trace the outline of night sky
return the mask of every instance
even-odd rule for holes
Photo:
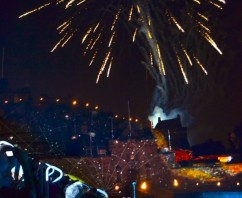
[[[100,65],[101,64],[88,67],[87,58],[83,58],[80,49],[80,42],[71,41],[65,48],[59,49],[52,54],[50,51],[58,40],[59,37],[56,28],[62,18],[58,19],[54,18],[59,11],[54,9],[55,14],[51,14],[49,10],[26,17],[22,19],[18,19],[19,15],[34,7],[34,2],[32,7],[25,2],[32,2],[29,0],[21,3],[16,1],[14,3],[6,2],[3,14],[4,19],[1,25],[1,44],[5,49],[4,76],[9,79],[9,87],[14,89],[17,87],[22,88],[25,84],[29,84],[34,95],[45,94],[53,97],[57,96],[66,97],[76,97],[82,99],[83,102],[89,101],[93,104],[98,104],[104,111],[108,111],[127,116],[127,103],[130,102],[131,111],[133,116],[145,119],[149,111],[149,105],[153,90],[153,83],[151,79],[146,80],[146,70],[138,61],[134,59],[131,53],[134,46],[124,47],[120,49],[118,66],[113,67],[109,78],[106,78],[105,74],[101,76],[101,80],[96,85],[96,79]],[[125,56],[120,55],[125,52]]]
[[[88,101],[92,104],[99,105],[103,111],[111,112],[126,116],[128,115],[127,104],[130,101],[131,116],[145,120],[150,112],[150,105],[155,85],[151,77],[147,77],[147,73],[143,65],[140,64],[139,55],[134,44],[131,43],[127,46],[121,46],[118,56],[120,60],[112,68],[109,79],[102,75],[98,84],[96,84],[96,78],[99,69],[98,65],[88,67],[86,61],[80,52],[80,44],[74,40],[69,43],[65,48],[59,49],[53,53],[49,52],[55,44],[59,37],[56,28],[60,21],[63,19],[60,11],[54,8],[19,19],[18,16],[34,7],[35,1],[31,0],[20,1],[14,0],[4,0],[0,7],[0,47],[4,49],[5,53],[4,60],[4,77],[9,80],[9,88],[13,90],[29,85],[35,98],[41,94],[46,94],[52,97],[77,97],[84,102]],[[221,79],[217,81],[223,84],[215,84],[224,92],[220,95],[207,96],[205,90],[203,96],[208,99],[205,103],[202,97],[201,102],[192,106],[197,109],[193,112],[191,125],[188,130],[189,140],[191,144],[204,142],[209,137],[219,140],[225,141],[229,131],[242,121],[242,80],[241,76],[242,72],[241,64],[242,46],[242,0],[228,0],[224,10],[219,15],[219,22],[218,26],[226,35],[222,43],[224,53],[220,64],[223,69],[224,75],[219,75]]]

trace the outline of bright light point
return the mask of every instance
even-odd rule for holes
[[[72,100],[72,105],[77,105],[77,101],[75,99],[73,102]]]
[[[217,182],[217,186],[221,186],[221,182]]]
[[[178,180],[176,179],[174,179],[173,184],[173,186],[178,187],[179,185]]]
[[[10,136],[9,139],[12,140],[13,138],[13,136]]]
[[[237,182],[236,185],[239,186],[240,184],[240,182]]]
[[[132,121],[132,118],[129,118],[129,121]]]
[[[71,137],[72,140],[73,138],[73,140],[78,138],[74,135],[74,136]]]
[[[13,157],[14,155],[12,151],[6,151],[7,158],[8,157]]]
[[[141,189],[143,190],[147,190],[148,186],[146,181],[145,181],[141,183]]]
[[[117,145],[118,141],[118,140],[116,140],[115,142]]]
[[[40,101],[43,101],[45,99],[42,97],[41,96]]]
[[[61,99],[56,99],[56,102],[59,102],[60,100]]]
[[[90,132],[89,135],[91,137],[95,137],[96,134],[94,132]]]
[[[137,119],[135,119],[135,122],[139,122],[139,120]]]
[[[226,1],[224,0],[217,0],[219,1],[225,4],[226,4]]]
[[[115,189],[117,192],[120,188],[119,185],[115,185]]]
[[[115,118],[118,118],[118,115],[116,113]]]
[[[196,183],[196,186],[199,186],[199,183]]]
[[[200,1],[196,0],[192,0],[195,2],[199,4],[201,4]]]
[[[95,110],[98,110],[100,108],[97,106],[95,106]]]
[[[5,100],[4,103],[7,104],[8,102],[8,100]]]
[[[85,106],[88,107],[91,105],[88,103],[86,103]]]
[[[217,158],[219,159],[218,160],[222,163],[227,163],[231,161],[232,159],[232,157],[230,156],[221,156]]]

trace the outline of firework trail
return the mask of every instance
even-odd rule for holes
[[[173,64],[175,61],[186,83],[189,83],[185,67],[188,62],[191,66],[196,63],[206,75],[207,72],[194,50],[183,41],[188,41],[190,34],[196,33],[217,50],[221,55],[221,52],[211,35],[211,32],[207,24],[209,20],[205,8],[211,5],[222,10],[222,4],[226,4],[224,0],[171,0],[159,1],[149,0],[147,1],[137,0],[128,1],[130,0],[109,1],[101,2],[97,0],[53,0],[45,3],[34,9],[21,15],[20,18],[41,10],[52,5],[61,6],[66,12],[70,13],[67,18],[57,29],[62,37],[56,44],[51,51],[53,52],[58,47],[63,47],[75,36],[80,36],[80,43],[83,44],[85,49],[84,54],[91,53],[90,66],[96,60],[100,60],[97,56],[102,56],[101,66],[97,78],[97,82],[106,68],[108,77],[114,58],[114,52],[118,42],[119,37],[123,34],[124,27],[128,27],[129,32],[133,32],[131,36],[126,38],[129,41],[136,41],[140,45],[145,45],[150,56],[149,71],[153,70],[151,75],[154,76],[154,72],[162,76],[166,75],[171,63],[171,58]],[[145,37],[146,43],[143,40],[137,37]],[[103,57],[103,49],[107,49],[106,50]],[[157,76],[154,78],[159,81]]]
[[[201,6],[208,3],[218,8],[223,9],[217,4],[210,1],[193,1],[194,5],[192,5],[192,1],[177,1],[162,2],[158,1],[156,4],[140,6],[140,13],[142,20],[140,31],[141,40],[138,44],[145,58],[143,63],[155,81],[157,86],[154,92],[151,108],[152,112],[150,118],[153,122],[157,122],[157,117],[155,114],[155,110],[160,109],[158,114],[163,114],[164,119],[172,117],[172,113],[176,117],[178,113],[186,115],[186,124],[190,123],[191,119],[188,112],[180,108],[182,101],[183,107],[187,96],[190,98],[187,87],[184,90],[184,84],[179,78],[181,75],[186,84],[190,84],[189,86],[190,90],[197,89],[199,83],[194,79],[194,67],[200,69],[205,75],[209,75],[204,65],[204,63],[212,64],[208,57],[203,57],[206,55],[211,54],[211,49],[207,47],[212,46],[219,54],[223,54],[212,38],[212,34],[209,26],[211,26],[208,15],[207,13],[201,11]],[[225,3],[225,1],[218,1],[221,3]],[[194,86],[191,82],[196,82]],[[163,10],[159,8],[166,8]]]
[[[110,75],[111,67],[117,60],[117,55],[123,43],[135,42],[142,53],[143,58],[142,62],[156,83],[156,87],[151,107],[152,111],[156,106],[163,107],[165,112],[169,112],[168,102],[170,95],[168,91],[171,87],[176,95],[181,95],[181,89],[177,88],[184,84],[191,84],[193,78],[191,70],[199,70],[208,75],[205,64],[207,62],[203,58],[204,53],[210,53],[206,50],[199,49],[201,45],[211,46],[218,54],[222,54],[222,52],[216,43],[212,33],[210,12],[217,9],[221,10],[226,0],[149,0],[145,1],[141,0],[119,0],[115,1],[109,0],[102,1],[94,0],[47,0],[38,7],[23,14],[19,18],[29,15],[51,6],[57,6],[64,10],[64,15],[66,18],[57,28],[60,35],[60,39],[53,48],[51,52],[55,51],[58,47],[63,47],[75,37],[75,41],[79,42],[83,47],[83,55],[89,58],[89,66],[99,63],[100,67],[96,80],[97,84],[102,73],[106,72],[107,77]]]

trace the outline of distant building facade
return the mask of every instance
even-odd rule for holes
[[[182,126],[180,117],[179,114],[176,118],[167,120],[161,120],[159,117],[157,125],[154,128],[160,131],[164,134],[169,145],[172,149],[187,149],[190,147],[188,142],[187,133],[187,127],[184,127]]]

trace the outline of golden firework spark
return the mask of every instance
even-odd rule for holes
[[[185,68],[187,64],[192,66],[193,64],[198,65],[207,75],[207,72],[199,59],[199,53],[193,56],[189,56],[195,51],[191,48],[187,48],[187,34],[196,33],[214,48],[222,55],[222,52],[211,35],[210,29],[207,23],[210,19],[201,11],[200,7],[209,5],[219,9],[223,9],[223,4],[226,4],[225,0],[180,0],[180,2],[168,0],[146,0],[124,0],[116,1],[106,0],[102,2],[95,0],[56,0],[52,1],[46,0],[43,4],[19,16],[21,18],[39,11],[51,5],[62,6],[64,11],[68,10],[69,15],[67,15],[67,19],[56,28],[61,36],[59,40],[51,50],[52,53],[59,47],[64,47],[68,42],[74,38],[81,38],[81,43],[84,47],[84,55],[91,54],[89,66],[93,64],[96,58],[101,64],[97,79],[98,83],[101,74],[106,70],[109,77],[111,65],[115,64],[115,56],[116,52],[120,47],[119,37],[123,35],[125,29],[131,30],[132,35],[127,37],[127,42],[131,41],[136,43],[141,46],[148,48],[146,57],[149,59],[150,67],[161,75],[165,75],[170,72],[167,63],[172,61],[167,60],[169,56],[173,57],[179,65],[182,75],[187,84],[188,80]],[[141,39],[144,35],[146,39]],[[197,31],[190,31],[194,29]]]

